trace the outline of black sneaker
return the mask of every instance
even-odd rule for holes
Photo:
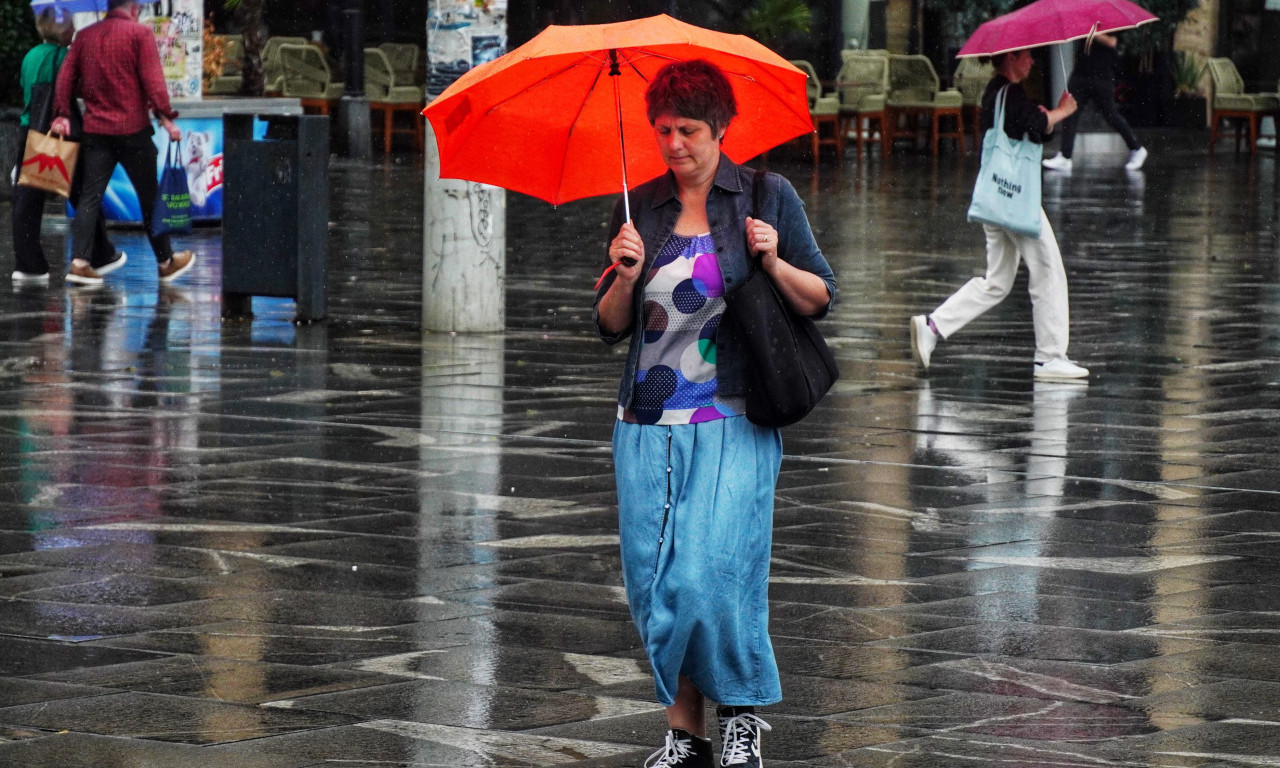
[[[682,729],[675,728],[667,732],[665,745],[650,756],[644,763],[644,768],[713,768],[712,743],[707,739],[695,736]]]
[[[754,713],[754,707],[732,707],[722,706],[717,708],[721,745],[721,756],[719,764],[722,768],[730,766],[745,766],[749,768],[759,768],[763,765],[761,754],[761,732],[771,730],[770,726]]]

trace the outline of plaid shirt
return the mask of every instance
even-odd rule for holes
[[[56,116],[68,117],[71,97],[78,96],[85,101],[84,130],[87,134],[128,135],[143,131],[150,126],[148,108],[159,117],[177,118],[178,114],[171,107],[155,38],[150,29],[134,21],[127,11],[118,9],[109,13],[105,19],[87,27],[77,35],[59,73],[55,94]]]

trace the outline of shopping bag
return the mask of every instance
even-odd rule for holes
[[[726,318],[737,326],[744,337],[746,418],[754,424],[767,427],[784,427],[799,421],[811,411],[839,377],[837,365],[825,341],[813,321],[794,312],[757,259],[753,259],[753,270],[743,283],[726,295]],[[758,218],[766,208],[760,204],[768,176],[762,171],[757,171],[753,178],[753,218]]]
[[[28,129],[25,148],[18,179],[19,184],[58,194],[64,197],[70,197],[71,184],[80,144],[60,137]]]
[[[1025,136],[1020,140],[1012,140],[1004,131],[1005,99],[1009,85],[1004,87],[996,97],[994,123],[984,136],[980,170],[974,188],[971,204],[967,216],[968,220],[1001,227],[1023,235],[1039,237],[1041,230],[1041,169],[1042,147]]]
[[[151,233],[156,236],[167,234],[183,234],[191,231],[191,202],[186,173],[181,163],[179,148],[179,142],[170,141],[166,154],[166,162],[160,178],[152,216]]]

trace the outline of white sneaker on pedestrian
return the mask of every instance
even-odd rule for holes
[[[937,343],[937,336],[929,326],[926,316],[919,315],[911,317],[910,324],[910,336],[913,356],[923,369],[928,370],[932,353]]]
[[[1148,151],[1143,146],[1130,152],[1129,159],[1124,168],[1129,171],[1133,171],[1140,170],[1143,166],[1148,156]]]
[[[24,284],[49,283],[49,273],[29,273],[18,270],[14,270],[11,275],[11,279],[14,284]]]
[[[1073,163],[1071,159],[1066,157],[1059,151],[1055,156],[1042,161],[1042,166],[1047,169],[1068,172],[1072,170]]]
[[[115,251],[113,260],[101,265],[93,267],[94,271],[100,276],[104,276],[116,270],[125,264],[128,260],[127,255],[124,251]]]
[[[1059,380],[1066,380],[1083,379],[1088,377],[1089,370],[1064,357],[1060,357],[1044,362],[1037,361],[1034,366],[1034,378],[1038,379]]]

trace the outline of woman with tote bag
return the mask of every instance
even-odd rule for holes
[[[22,128],[47,134],[52,117],[53,90],[59,68],[68,51],[74,30],[69,13],[63,13],[61,21],[55,8],[48,7],[36,12],[36,27],[43,41],[26,55],[21,66],[20,80],[24,96],[24,110],[19,122]],[[49,266],[40,243],[40,231],[47,191],[15,183],[12,200],[12,233],[15,262],[11,278],[14,284],[48,282]],[[123,252],[116,251],[108,236],[104,218],[100,213],[96,224],[92,256],[93,268],[103,275],[124,264],[127,258]],[[79,175],[73,172],[70,200],[76,206],[79,196]],[[14,179],[18,179],[19,171],[15,168]]]
[[[984,142],[983,161],[969,218],[983,222],[987,248],[987,274],[974,278],[928,315],[912,316],[910,329],[913,357],[927,371],[936,345],[1006,298],[1014,283],[1020,261],[1027,264],[1036,345],[1033,372],[1036,379],[1085,379],[1089,371],[1068,359],[1069,321],[1067,282],[1061,256],[1052,228],[1039,204],[1039,154],[1020,153],[1020,162],[1034,171],[1034,184],[1021,184],[1000,173],[991,174],[990,166],[1001,143],[1007,145],[1004,135],[990,134]],[[1034,60],[1026,49],[992,56],[996,73],[983,94],[980,125],[987,132],[1001,130],[996,124],[997,114],[1003,121],[1003,132],[1012,142],[1042,144],[1056,125],[1074,113],[1078,105],[1070,94],[1065,92],[1057,108],[1049,110],[1031,101],[1020,84],[1029,74]],[[1006,217],[975,213],[983,198],[1007,199],[1008,208],[1033,206],[1031,226],[1010,224]],[[1029,201],[1019,199],[1030,191],[1034,197]]]

